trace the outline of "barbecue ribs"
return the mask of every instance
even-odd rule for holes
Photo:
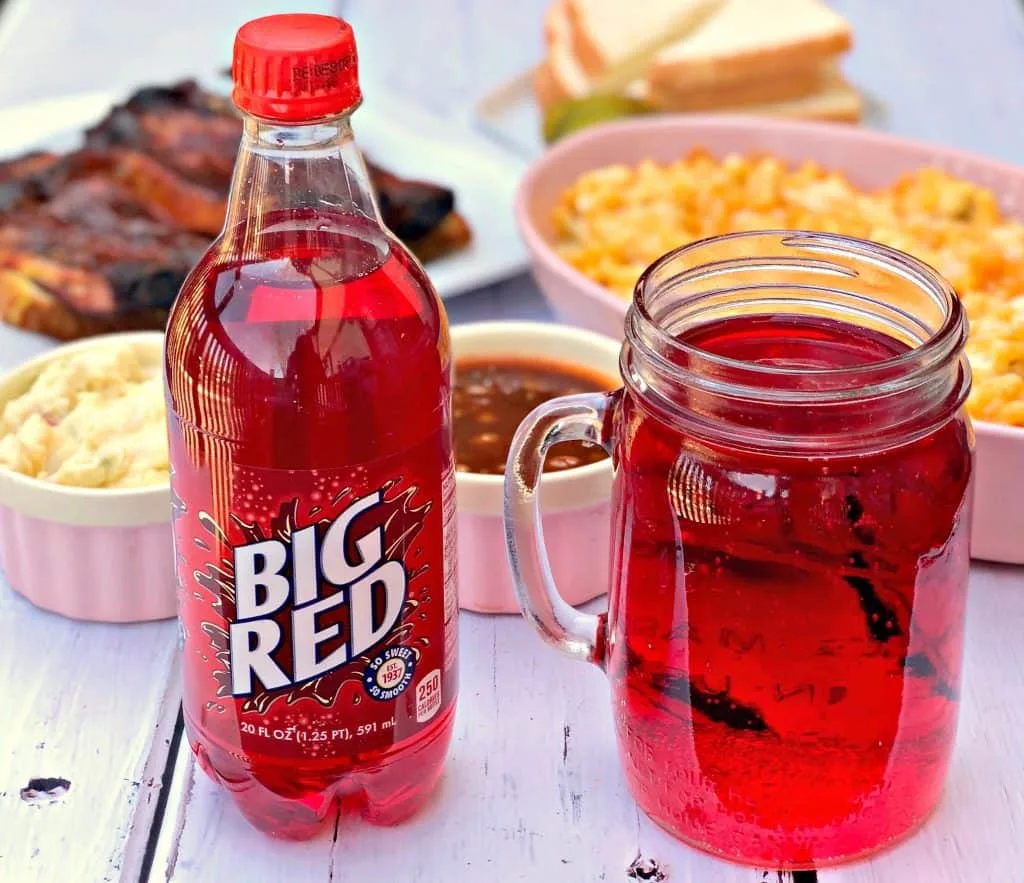
[[[169,308],[187,272],[221,228],[242,123],[227,102],[200,89],[194,82],[141,89],[85,133],[85,147],[66,156],[39,152],[0,163],[0,317],[8,323],[64,340],[120,329],[163,328]],[[451,190],[429,183],[402,179],[368,162],[369,169],[385,224],[426,262],[461,248],[470,240],[470,230],[455,208],[455,197]]]

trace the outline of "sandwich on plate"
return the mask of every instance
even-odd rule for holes
[[[853,122],[860,120],[863,99],[841,74],[839,60],[852,47],[852,29],[846,20],[819,0],[647,0],[629,5],[618,0],[554,0],[545,19],[546,58],[534,75],[534,92],[545,118],[546,136],[551,140],[590,121],[642,112],[723,112]]]

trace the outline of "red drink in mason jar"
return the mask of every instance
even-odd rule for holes
[[[360,101],[354,38],[348,24],[328,16],[292,15],[253,20],[238,32],[234,57],[235,103],[246,117],[225,229],[186,281],[170,318],[166,348],[175,540],[184,646],[184,714],[189,740],[204,770],[231,792],[246,817],[262,831],[297,839],[313,835],[339,804],[384,825],[405,819],[424,802],[440,774],[452,730],[455,705],[457,606],[454,549],[454,475],[450,420],[450,360],[447,323],[439,299],[419,264],[382,225],[363,162],[352,138],[349,117]]]
[[[742,233],[691,244],[659,260],[641,277],[626,319],[622,391],[552,400],[528,415],[513,443],[506,475],[507,532],[520,603],[543,635],[568,653],[604,666],[610,679],[616,731],[627,782],[640,807],[669,832],[699,848],[740,863],[789,870],[808,870],[870,854],[906,836],[922,824],[939,800],[953,748],[958,711],[968,572],[973,476],[973,433],[962,406],[970,387],[964,309],[946,282],[911,257],[868,242],[812,232]],[[602,442],[615,465],[609,610],[601,619],[572,610],[556,594],[535,527],[538,465],[549,446],[570,437]]]
[[[615,537],[618,573],[609,671],[625,768],[638,802],[670,830],[711,851],[771,867],[808,868],[859,855],[905,836],[927,817],[940,798],[956,732],[967,583],[972,433],[963,416],[937,426],[925,406],[888,443],[839,449],[826,442],[797,455],[696,435],[628,395],[622,399]],[[779,390],[806,380],[785,375],[785,367],[838,372],[910,355],[909,347],[885,334],[829,318],[743,315],[697,325],[676,340],[709,355],[780,370],[764,380]],[[779,410],[763,419],[781,439],[812,439],[831,419],[813,406]],[[886,424],[886,406],[863,398],[844,407],[848,433]],[[735,403],[737,420],[749,403]]]

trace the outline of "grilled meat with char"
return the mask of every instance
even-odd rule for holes
[[[83,149],[65,155],[37,152],[0,163],[0,319],[63,340],[115,330],[162,327],[183,279],[221,227],[242,124],[228,103],[188,82],[172,86],[141,89],[87,132]],[[454,193],[431,183],[404,180],[368,162],[385,224],[425,262],[463,247],[470,240],[470,229],[454,209]]]

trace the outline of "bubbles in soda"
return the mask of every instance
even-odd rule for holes
[[[687,434],[667,425],[627,393],[619,415],[613,560],[618,562],[610,603],[610,671],[618,709],[618,736],[632,790],[641,806],[678,836],[708,851],[762,866],[801,869],[856,856],[910,833],[938,802],[954,740],[962,658],[971,474],[971,429],[961,417],[913,441],[858,455],[820,449],[798,457],[741,448]],[[684,339],[713,353],[754,363],[829,368],[877,362],[905,351],[904,345],[883,335],[827,319],[733,317],[701,326]],[[807,433],[823,417],[811,407],[798,413],[770,412],[776,433]],[[847,414],[852,430],[871,418],[867,410]]]
[[[246,250],[212,251],[196,269],[179,298],[168,329],[167,356],[180,609],[185,632],[184,707],[188,736],[204,768],[230,791],[246,816],[261,829],[286,837],[309,837],[338,803],[357,809],[373,822],[396,822],[422,805],[440,773],[451,732],[456,688],[454,562],[446,552],[454,481],[450,428],[450,368],[444,317],[421,268],[374,226],[323,213],[286,211],[263,216],[257,229],[234,230],[227,238]]]

